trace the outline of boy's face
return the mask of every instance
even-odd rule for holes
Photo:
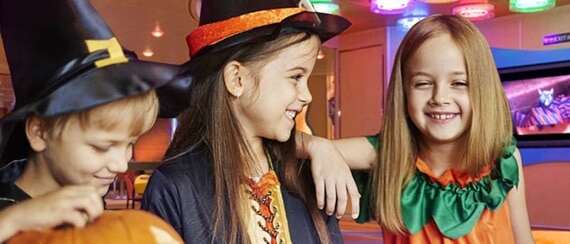
[[[132,148],[138,137],[132,136],[129,120],[126,119],[116,127],[111,129],[100,129],[95,126],[81,128],[78,117],[73,117],[64,131],[58,137],[42,131],[41,139],[34,144],[30,141],[36,155],[34,159],[48,171],[44,174],[45,178],[39,182],[54,185],[44,187],[56,189],[66,185],[94,185],[102,197],[105,193],[117,174],[127,170],[129,160],[132,158]]]

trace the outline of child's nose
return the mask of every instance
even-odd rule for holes
[[[126,172],[128,168],[128,162],[131,160],[132,156],[132,148],[129,147],[127,150],[117,150],[113,152],[109,159],[108,167],[110,171],[119,173],[124,172]]]
[[[448,104],[450,99],[449,98],[449,94],[445,87],[436,87],[434,90],[432,97],[430,101],[430,104],[435,105],[441,105]]]
[[[308,87],[309,86],[305,86],[299,93],[297,98],[305,104],[309,104],[312,100],[312,96]]]

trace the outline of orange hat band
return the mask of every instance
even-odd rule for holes
[[[264,10],[246,14],[221,21],[200,26],[188,35],[186,38],[190,54],[191,57],[204,47],[214,44],[227,38],[232,36],[255,28],[272,24],[279,23],[284,19],[288,17],[307,10],[304,8],[282,8],[278,9]]]

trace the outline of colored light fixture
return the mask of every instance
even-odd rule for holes
[[[414,25],[418,22],[426,17],[427,16],[410,16],[408,17],[404,17],[397,20],[397,26],[399,30],[403,31],[407,31]]]
[[[339,12],[339,5],[332,0],[310,0],[311,3],[317,12],[319,12],[331,14],[338,14]]]
[[[461,2],[452,7],[452,12],[454,15],[458,15],[463,17],[471,21],[479,21],[493,18],[495,15],[495,6],[486,2],[478,2],[480,3],[473,2],[465,3]]]
[[[553,0],[510,0],[510,4],[509,7],[510,11],[515,12],[527,13],[532,12],[537,12],[546,10],[555,7],[557,1]]]
[[[431,4],[438,4],[451,3],[459,1],[457,0],[419,0],[417,1]]]
[[[372,13],[379,14],[399,14],[403,13],[406,8],[410,5],[411,1],[409,0],[371,0],[371,2],[370,9]]]

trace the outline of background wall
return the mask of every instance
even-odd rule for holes
[[[158,118],[151,129],[140,137],[137,141],[134,147],[133,160],[137,162],[160,162],[163,158],[166,150],[171,140],[175,127],[175,119],[168,119]]]
[[[566,48],[570,48],[570,42],[551,45],[543,45],[543,36],[551,34],[566,33],[570,32],[570,5],[562,6],[538,13],[518,14],[476,23],[480,30],[486,37],[491,47],[498,48],[503,48],[525,50],[548,50]]]
[[[0,71],[0,117],[2,117],[6,114],[13,109],[14,103],[14,98],[10,75],[6,72],[7,73],[2,73],[2,71]]]
[[[370,31],[366,31],[344,35],[340,37],[339,56],[339,72],[340,78],[338,83],[339,107],[339,133],[337,136],[341,138],[347,137],[369,135],[378,133],[381,127],[383,115],[384,88],[386,83],[386,73],[385,69],[386,65],[386,32],[385,28],[381,28]]]
[[[323,47],[321,51],[325,58],[318,59],[314,69],[309,79],[308,86],[314,100],[304,109],[306,116],[298,115],[296,119],[297,130],[305,124],[312,134],[327,138],[332,137],[334,128],[333,118],[328,115],[330,115],[329,100],[334,99],[335,93],[336,71],[337,49],[329,47]]]

